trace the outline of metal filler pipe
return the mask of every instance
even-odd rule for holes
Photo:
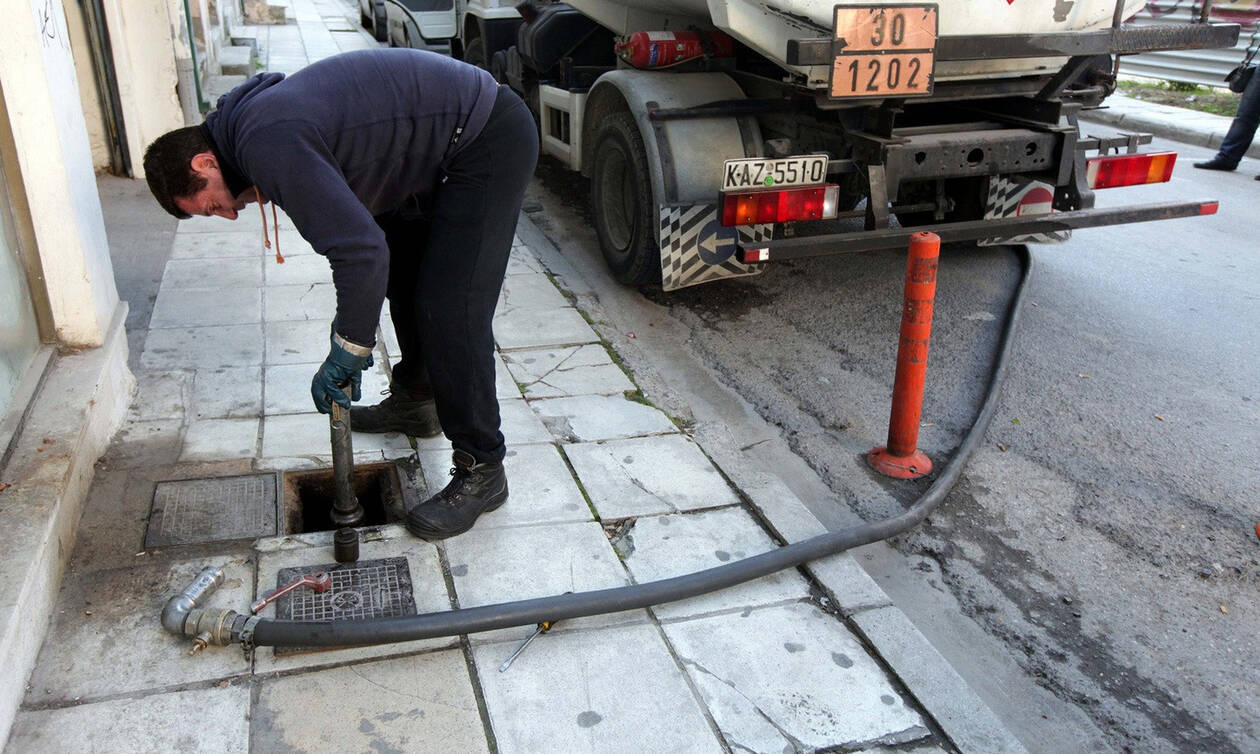
[[[247,652],[256,646],[289,646],[330,647],[383,644],[487,631],[628,610],[685,599],[736,585],[788,568],[897,535],[919,524],[946,498],[973,452],[982,442],[996,409],[999,389],[1004,379],[1033,264],[1026,246],[1016,246],[1023,271],[1000,336],[996,359],[990,372],[985,398],[973,423],[952,458],[925,493],[904,512],[890,518],[820,535],[742,560],[687,575],[642,584],[410,616],[357,621],[302,622],[269,620],[225,610],[194,609],[187,613],[179,629],[163,620],[168,630],[219,645],[241,643]]]
[[[334,400],[330,417],[330,429],[335,497],[330,516],[332,523],[339,527],[353,527],[363,519],[364,511],[355,494],[351,414],[349,409],[343,407]],[[350,389],[347,384],[343,389],[350,398]]]

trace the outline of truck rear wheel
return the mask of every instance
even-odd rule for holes
[[[629,113],[619,112],[606,118],[596,134],[591,189],[594,223],[604,257],[615,278],[625,285],[640,285],[660,280],[660,254],[658,246],[650,180],[643,141],[634,119]]]

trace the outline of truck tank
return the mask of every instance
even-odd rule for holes
[[[785,62],[788,39],[829,37],[832,32],[833,10],[836,5],[871,5],[867,2],[838,2],[831,0],[775,0],[766,3],[755,0],[566,0],[570,5],[618,34],[657,30],[677,30],[695,26],[721,29],[786,70],[804,76],[807,88],[827,88],[829,73],[828,66],[790,66]],[[1111,25],[1117,2],[1110,0],[938,0],[939,36],[1022,34],[1101,30]],[[1066,61],[1066,57],[937,62],[936,81],[1018,76],[1057,71]],[[1145,0],[1125,0],[1122,15],[1128,19],[1146,5]]]

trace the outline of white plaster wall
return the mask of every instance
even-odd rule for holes
[[[182,30],[182,21],[169,15],[170,4],[165,0],[127,0],[127,2],[108,2],[104,3],[133,175],[138,178],[143,178],[143,151],[154,139],[168,131],[185,125],[177,90],[178,77],[175,58],[176,50],[175,35]]]
[[[23,183],[45,280],[57,340],[69,346],[99,347],[119,302],[115,287],[89,143],[63,9],[57,0],[29,0],[10,4],[11,12],[0,27],[0,82],[10,118]]]
[[[109,170],[111,160],[106,122],[102,107],[102,101],[95,77],[85,15],[80,0],[62,0],[62,5],[66,18],[73,57],[75,64],[80,95],[95,172],[105,172]]]

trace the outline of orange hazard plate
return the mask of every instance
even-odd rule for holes
[[[835,57],[832,68],[830,96],[834,98],[908,97],[930,95],[933,89],[935,50],[938,28],[938,10],[936,4],[835,6],[834,41]]]

